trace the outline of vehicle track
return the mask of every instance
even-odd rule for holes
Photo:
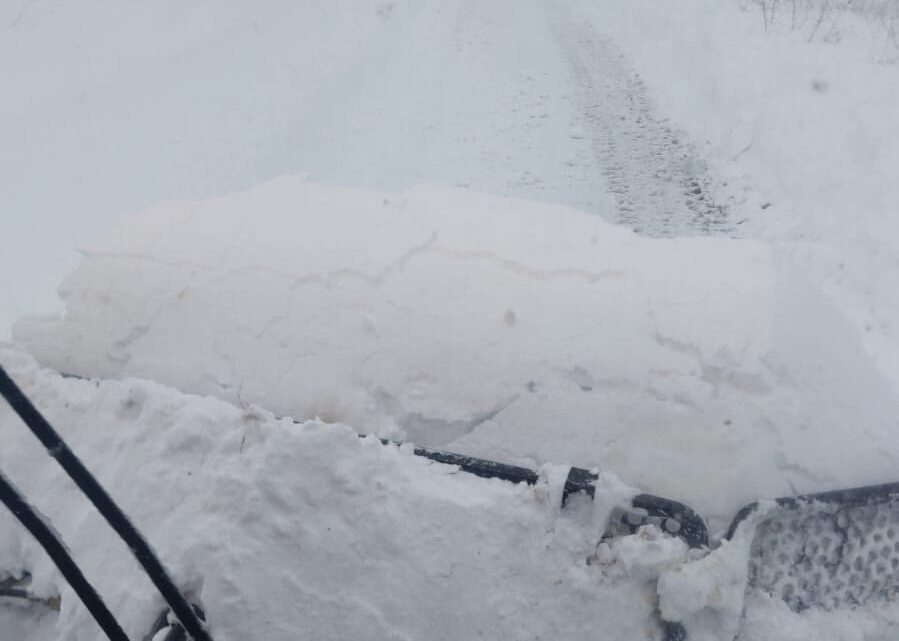
[[[582,122],[573,124],[572,137],[588,137],[617,209],[616,223],[624,224],[645,235],[664,237],[691,235],[730,236],[734,231],[729,205],[716,194],[722,184],[714,178],[696,146],[658,114],[643,81],[607,36],[598,33],[590,22],[573,15],[565,16],[556,4],[550,20],[565,59],[570,67]]]

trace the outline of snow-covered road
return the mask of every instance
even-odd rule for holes
[[[0,204],[5,242],[0,257],[0,337],[20,315],[53,308],[56,284],[78,258],[73,250],[106,229],[118,215],[163,200],[209,196],[249,187],[279,174],[306,173],[318,181],[337,185],[396,190],[425,182],[570,205],[626,223],[651,235],[730,232],[727,204],[720,201],[699,150],[670,127],[656,111],[641,81],[579,0],[403,1],[316,0],[301,4],[271,0],[243,6],[206,1],[188,10],[170,1],[149,6],[133,1],[92,0],[76,5],[0,1]]]

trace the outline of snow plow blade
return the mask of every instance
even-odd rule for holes
[[[750,550],[748,591],[759,590],[781,599],[794,611],[799,612],[811,608],[829,610],[887,601],[899,594],[899,482],[776,499],[772,502],[757,502],[746,506],[737,514],[728,531],[727,538],[732,538],[740,525],[759,510],[768,510],[756,527]]]

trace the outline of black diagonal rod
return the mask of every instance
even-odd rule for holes
[[[0,393],[7,401],[47,450],[57,461],[80,489],[128,546],[186,631],[196,641],[212,641],[212,638],[184,596],[176,586],[148,543],[120,508],[9,376],[0,365]]]
[[[26,500],[0,470],[0,500],[35,538],[44,549],[104,632],[111,641],[129,641],[128,637],[93,587],[88,581],[61,541],[46,522]],[[17,594],[15,590],[10,590],[10,596],[21,596],[27,598],[27,593]]]

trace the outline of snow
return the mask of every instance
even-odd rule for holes
[[[250,6],[90,1],[77,4],[0,3],[0,210],[2,214],[0,337],[23,314],[0,357],[124,504],[185,586],[207,607],[217,638],[502,638],[659,638],[655,610],[684,623],[694,639],[851,641],[895,638],[899,617],[893,605],[796,614],[775,598],[743,592],[749,536],[699,556],[652,529],[597,544],[609,512],[638,490],[686,501],[721,531],[742,504],[758,498],[896,480],[899,373],[897,265],[899,94],[887,22],[834,11],[810,39],[810,14],[763,22],[756,2],[613,0],[383,2],[375,0],[264,1]],[[60,530],[133,634],[140,635],[161,605],[129,559],[3,406],[0,411],[0,462]],[[64,594],[60,614],[0,605],[0,631],[30,641],[95,638],[96,629],[42,554],[11,518],[0,520],[0,572],[30,570],[39,595]],[[532,489],[469,477],[355,434],[372,433],[542,469],[542,482]],[[558,495],[570,464],[603,471],[596,499],[561,508]],[[62,379],[54,370],[90,377],[92,381]]]
[[[722,542],[720,546],[704,557],[664,569],[658,578],[658,587],[660,611],[665,620],[682,623],[691,641],[714,641],[718,639],[735,639],[740,632],[744,608],[744,598],[747,589],[750,548],[756,528],[771,507],[763,504],[750,518],[741,523],[733,537]]]
[[[752,595],[747,598],[747,607],[740,639],[751,641],[765,641],[772,638],[784,641],[804,641],[811,638],[828,639],[843,641],[887,641],[894,638],[899,628],[899,615],[895,608],[888,606],[824,611],[812,609],[798,615],[787,608],[782,601],[763,595]]]
[[[605,550],[598,552],[598,556],[607,563],[611,561],[619,563],[626,575],[647,580],[657,580],[664,570],[679,566],[688,559],[688,547],[682,540],[665,535],[655,526],[644,526],[636,535],[620,537],[600,544]],[[667,620],[674,620],[668,616]]]
[[[386,455],[364,465],[346,450],[355,432],[368,432],[504,461],[543,467],[547,485],[532,491],[546,520],[570,518],[558,505],[567,465],[597,466],[639,489],[686,501],[721,530],[741,505],[755,498],[891,480],[895,463],[896,395],[868,358],[852,327],[794,266],[778,258],[769,246],[753,241],[645,238],[574,210],[443,188],[418,188],[396,193],[349,190],[313,184],[303,177],[283,177],[255,189],[208,200],[167,203],[127,217],[85,251],[82,263],[63,284],[67,307],[65,316],[24,319],[14,327],[17,344],[57,371],[98,379],[150,379],[181,391],[204,395],[214,414],[186,410],[184,434],[157,453],[147,450],[147,437],[119,435],[155,464],[168,479],[170,466],[193,448],[201,461],[233,455],[223,443],[230,413],[263,421],[269,412],[306,421],[304,434],[327,434],[332,425],[344,441],[324,443],[331,455],[315,463],[297,457],[303,445],[277,441],[277,461],[246,471],[245,481],[221,480],[230,498],[246,496],[242,484],[281,483],[277,470],[292,462],[329,487],[328,501],[338,513],[357,509],[331,495],[358,492]],[[743,607],[735,576],[745,558],[723,548],[696,564],[671,569],[684,554],[683,545],[643,535],[595,551],[600,577],[576,579],[627,585],[632,595],[650,589],[661,572],[662,609],[707,638],[731,638]],[[726,602],[688,612],[685,604],[665,606],[665,595],[693,593],[701,605],[721,582],[730,588]],[[425,516],[407,541],[428,540],[450,526],[453,510],[440,503],[441,517]],[[202,522],[217,500],[196,498],[197,539],[218,523]],[[589,516],[593,539],[565,552],[590,558],[604,526]],[[483,498],[471,478],[462,487],[466,514]],[[281,510],[301,510],[290,494],[277,494],[269,499]],[[243,426],[238,449],[264,438],[262,432]],[[182,418],[180,411],[153,421],[159,430]],[[391,520],[413,519],[410,512],[382,516],[385,533]],[[493,533],[521,527],[507,522],[489,526]],[[373,608],[389,621],[400,615],[379,605]],[[56,385],[90,386],[89,382],[53,380]],[[190,566],[186,550],[172,564]],[[328,521],[332,514],[316,512],[315,524]],[[123,404],[144,403],[143,391]],[[326,464],[346,472],[336,479]],[[429,481],[407,480],[411,490]],[[306,593],[306,584],[283,589]]]
[[[601,0],[584,11],[595,20],[601,17],[674,123],[703,145],[710,167],[729,184],[725,189],[735,201],[733,216],[742,221],[739,234],[771,242],[778,254],[807,274],[849,320],[864,343],[866,354],[895,386],[899,384],[899,346],[893,320],[899,315],[896,281],[899,222],[899,110],[899,84],[896,67],[873,62],[870,37],[848,37],[843,44],[808,43],[804,33],[778,25],[765,34],[760,11],[740,12],[737,2],[702,0],[661,5],[650,0]],[[843,14],[837,26],[847,30],[858,21]]]
[[[580,117],[569,84],[569,69],[546,25],[546,9],[538,2],[331,0],[264,0],[243,6],[205,0],[188,7],[172,0],[148,5],[137,0],[87,0],[77,5],[40,2],[0,2],[0,177],[0,209],[8,241],[0,252],[3,304],[0,308],[0,340],[19,315],[58,308],[54,287],[79,260],[74,251],[101,233],[123,213],[141,210],[161,200],[210,197],[256,185],[279,175],[307,172],[316,181],[351,187],[396,190],[423,183],[448,185],[603,210],[609,199],[588,139],[561,144]]]
[[[18,350],[3,349],[0,359],[147,536],[176,579],[206,609],[216,639],[366,638],[370,639],[532,638],[578,638],[604,629],[603,638],[629,640],[637,629],[656,639],[651,582],[611,577],[600,565],[585,562],[594,552],[610,509],[628,496],[613,480],[599,482],[596,502],[574,496],[560,512],[559,470],[547,470],[548,484],[531,487],[478,478],[413,455],[409,447],[382,446],[375,438],[359,439],[350,427],[311,421],[298,426],[253,406],[243,409],[215,399],[184,395],[155,383],[133,380],[95,382],[61,378]],[[0,464],[51,520],[132,638],[141,638],[162,605],[157,594],[99,516],[83,506],[77,492],[5,405],[0,410],[0,437],[17,448],[0,450]],[[56,638],[78,641],[97,638],[95,625],[34,541],[11,518],[0,520],[0,566],[11,571],[30,570],[37,595],[62,594],[62,608],[53,624]]]
[[[613,471],[630,485],[685,501],[723,528],[739,506],[757,498],[892,479],[899,400],[866,359],[851,329],[800,276],[776,262],[769,247],[753,242],[704,239],[650,240],[572,210],[444,189],[420,188],[396,194],[345,190],[283,177],[254,190],[200,202],[169,203],[123,219],[106,237],[88,248],[81,264],[62,285],[67,305],[65,317],[22,320],[13,331],[17,341],[50,368],[86,377],[152,379],[190,393],[213,395],[239,405],[253,402],[281,416],[345,423],[360,431],[534,467],[548,461]],[[869,437],[860,440],[844,427],[857,424]],[[841,464],[850,452],[856,464]]]

